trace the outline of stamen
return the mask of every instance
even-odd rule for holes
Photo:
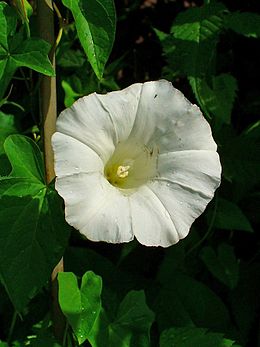
[[[128,176],[129,175],[129,171],[128,171],[130,168],[130,166],[119,166],[117,170],[117,176],[120,178],[124,178]]]

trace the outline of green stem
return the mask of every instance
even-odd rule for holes
[[[18,314],[16,310],[15,310],[13,314],[13,315],[10,328],[9,331],[7,341],[8,345],[10,345],[12,337],[16,322]]]
[[[29,21],[25,21],[25,25],[26,33],[27,38],[30,38],[30,32]]]
[[[68,332],[68,323],[66,320],[66,323],[64,333],[62,344],[63,347],[66,347],[66,344]]]

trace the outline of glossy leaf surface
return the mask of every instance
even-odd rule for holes
[[[2,280],[10,298],[17,311],[21,311],[32,297],[46,284],[53,268],[61,257],[69,235],[67,226],[63,219],[60,199],[55,191],[44,183],[43,163],[39,149],[33,141],[26,137],[18,135],[11,135],[5,142],[5,150],[13,169],[10,176],[1,178],[0,185],[1,202],[0,207],[0,268]]]

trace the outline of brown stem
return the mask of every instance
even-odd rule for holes
[[[44,152],[46,179],[47,185],[55,178],[54,165],[54,156],[51,144],[51,138],[56,128],[57,109],[56,92],[56,78],[54,77],[42,76],[40,91],[40,108],[41,118],[43,125]],[[58,291],[57,276],[58,272],[62,272],[64,270],[63,263],[63,257],[53,270],[51,278],[52,288],[52,308],[54,332],[55,336],[59,342],[63,342],[63,336],[65,329],[65,319],[60,309],[58,301]],[[54,11],[47,5],[45,0],[37,0],[37,17],[39,34],[41,38],[48,42],[54,47],[56,40],[54,30]],[[55,49],[52,49],[49,55],[50,60],[55,69]],[[48,1],[49,5],[52,2]]]
[[[57,108],[56,95],[56,77],[42,76],[40,91],[40,106],[41,118],[43,122],[44,146],[45,163],[46,173],[46,180],[48,184],[53,180],[55,176],[54,167],[54,158],[53,151],[51,145],[51,137],[55,131],[56,127]],[[45,0],[38,0],[37,3],[38,27],[40,37],[51,44],[53,46],[55,43],[54,24],[53,11],[46,5]],[[52,50],[49,57],[55,69],[55,57],[54,50]]]

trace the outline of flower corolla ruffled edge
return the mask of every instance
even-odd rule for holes
[[[170,82],[163,80],[142,83],[136,83],[120,91],[115,91],[102,95],[94,93],[79,99],[72,106],[61,113],[57,121],[57,132],[51,137],[55,157],[56,189],[65,202],[65,217],[67,222],[92,241],[102,241],[114,243],[128,242],[136,238],[142,245],[167,247],[186,237],[194,220],[204,211],[220,183],[221,173],[221,165],[210,127],[197,106],[190,103],[179,90],[175,89]]]

